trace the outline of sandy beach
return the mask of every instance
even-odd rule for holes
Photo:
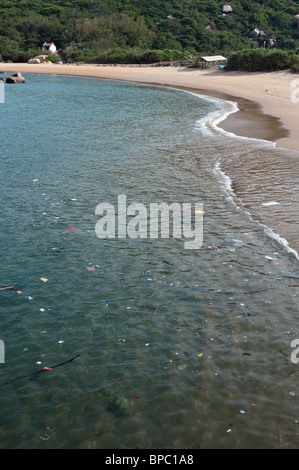
[[[220,125],[223,129],[241,136],[260,138],[277,142],[278,147],[299,151],[299,139],[297,133],[299,125],[298,120],[299,108],[297,88],[299,88],[299,80],[297,76],[287,71],[266,73],[227,72],[217,69],[195,69],[184,67],[162,66],[129,66],[65,64],[12,64],[0,63],[0,72],[20,72],[25,76],[32,73],[79,76],[135,82],[174,87],[237,102],[238,104],[239,112],[232,114],[224,121]]]

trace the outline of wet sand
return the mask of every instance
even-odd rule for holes
[[[292,102],[291,95],[297,92],[294,83],[297,76],[287,71],[266,73],[227,72],[219,69],[194,69],[186,67],[158,66],[129,66],[65,64],[8,64],[0,63],[0,71],[5,72],[17,71],[24,74],[31,73],[69,75],[128,81],[175,87],[228,100],[238,102],[239,112],[232,114],[224,121],[220,125],[224,130],[247,137],[252,137],[275,141],[279,147],[286,148],[299,151],[299,139],[297,135],[298,129],[299,103]]]

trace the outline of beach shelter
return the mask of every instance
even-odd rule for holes
[[[227,59],[221,55],[217,55],[215,56],[204,56],[200,57],[200,60],[202,68],[204,68],[214,66],[226,65],[227,61]]]

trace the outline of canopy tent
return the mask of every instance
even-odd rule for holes
[[[221,55],[217,55],[215,56],[204,56],[200,57],[200,60],[202,64],[202,69],[205,65],[205,68],[207,65],[211,66],[220,65],[224,65],[227,63],[227,59]]]

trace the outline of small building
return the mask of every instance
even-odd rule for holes
[[[45,42],[44,42],[42,46],[42,50],[46,52],[50,52],[55,53],[57,52],[56,44],[55,46],[54,42],[49,43]]]
[[[227,59],[221,55],[217,55],[215,56],[204,56],[200,57],[200,60],[202,68],[212,67],[215,66],[226,65],[227,63]]]

